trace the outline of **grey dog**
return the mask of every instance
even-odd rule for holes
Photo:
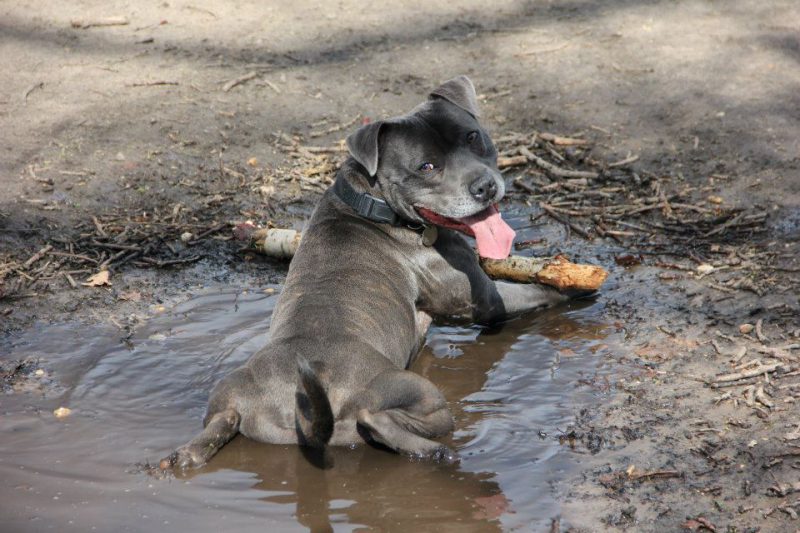
[[[423,344],[432,317],[456,317],[489,324],[515,314],[556,304],[573,296],[542,285],[492,281],[481,268],[475,253],[463,234],[474,236],[481,257],[507,257],[515,233],[503,222],[495,206],[506,190],[497,166],[497,151],[479,122],[476,92],[471,81],[463,75],[448,81],[430,93],[429,99],[405,115],[367,124],[346,138],[350,156],[338,171],[336,184],[322,196],[294,257],[272,319],[270,343],[220,381],[211,394],[203,432],[160,462],[163,468],[200,466],[238,433],[260,442],[283,444],[295,443],[317,449],[364,442],[377,443],[403,454],[438,460],[453,459],[453,452],[435,440],[453,430],[453,418],[440,391],[426,378],[407,370]]]

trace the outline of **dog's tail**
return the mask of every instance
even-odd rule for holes
[[[323,448],[331,439],[334,429],[334,415],[325,389],[317,373],[312,367],[308,360],[299,355],[297,359],[299,378],[298,388],[296,396],[296,422],[303,444],[316,448]]]

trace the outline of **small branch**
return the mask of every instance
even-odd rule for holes
[[[526,157],[527,159],[546,171],[555,176],[570,178],[582,178],[593,179],[597,178],[598,174],[594,172],[573,170],[564,169],[546,161],[543,159],[537,156],[526,147],[522,146],[519,149],[520,153]]]
[[[130,23],[127,17],[121,16],[112,16],[114,17],[109,17],[97,19],[73,19],[70,23],[72,28],[79,29],[86,29],[94,27],[99,27],[118,26],[127,25]]]
[[[225,84],[222,88],[224,92],[228,92],[237,86],[247,82],[256,78],[260,74],[256,71],[251,71],[251,72],[229,81]]]
[[[33,255],[29,259],[23,263],[23,268],[28,268],[45,255],[54,247],[48,244]]]
[[[174,81],[156,80],[158,81],[142,82],[136,82],[128,85],[128,87],[141,87],[162,86],[175,86],[179,85],[179,82]]]
[[[593,240],[593,237],[581,227],[569,220],[562,217],[549,205],[544,203],[539,203],[540,207],[552,218],[557,221],[569,227],[576,233],[588,240]]]

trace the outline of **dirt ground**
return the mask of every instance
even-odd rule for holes
[[[540,214],[540,201],[564,202],[560,216],[592,228],[587,240],[573,230],[551,245],[612,269],[614,282],[607,308],[629,342],[617,356],[620,377],[614,383],[586,382],[587,387],[606,388],[608,402],[579,413],[564,442],[592,455],[583,474],[556,487],[564,500],[561,524],[554,520],[553,530],[625,530],[794,531],[800,528],[800,421],[798,417],[800,347],[798,242],[800,238],[800,6],[792,0],[664,1],[506,1],[394,2],[368,8],[361,2],[74,1],[0,2],[0,332],[8,338],[45,320],[110,321],[128,333],[168,302],[184,299],[200,286],[222,282],[261,285],[282,280],[286,265],[243,253],[228,224],[245,220],[299,227],[328,183],[344,135],[364,120],[389,116],[411,108],[440,80],[467,73],[478,88],[485,124],[514,156],[514,138],[544,131],[589,143],[576,155],[555,140],[536,147],[558,166],[599,171],[605,181],[578,186],[583,203],[569,204],[569,195],[540,197],[540,189],[564,180],[530,163],[508,171],[514,204]],[[616,184],[630,192],[650,185],[659,207],[607,232],[587,213],[588,191]],[[692,216],[730,216],[697,231],[681,232]],[[101,266],[110,268],[110,287],[81,286]],[[3,388],[26,369],[3,360]],[[668,234],[661,249],[646,247],[655,233]],[[540,222],[562,229],[562,222],[546,215]]]

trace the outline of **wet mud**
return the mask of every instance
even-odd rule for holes
[[[163,313],[123,343],[117,330],[98,326],[78,328],[73,324],[50,325],[30,332],[4,347],[16,359],[33,358],[58,382],[59,391],[7,395],[2,398],[0,465],[6,526],[16,530],[42,530],[67,524],[76,530],[207,531],[263,524],[289,531],[368,528],[387,531],[484,531],[547,527],[559,511],[557,482],[592,454],[592,448],[571,441],[565,432],[577,410],[603,400],[609,391],[580,385],[611,375],[611,345],[619,341],[619,333],[598,314],[603,305],[592,300],[512,321],[492,330],[456,325],[433,326],[425,348],[412,367],[442,389],[455,415],[457,430],[448,440],[462,458],[457,465],[418,462],[369,446],[332,449],[332,465],[322,470],[306,459],[297,446],[265,445],[239,436],[205,467],[164,480],[148,476],[147,465],[200,429],[208,393],[216,380],[242,362],[268,339],[269,318],[277,294],[221,288],[207,291]],[[52,412],[59,407],[69,407],[70,415],[58,419]]]

